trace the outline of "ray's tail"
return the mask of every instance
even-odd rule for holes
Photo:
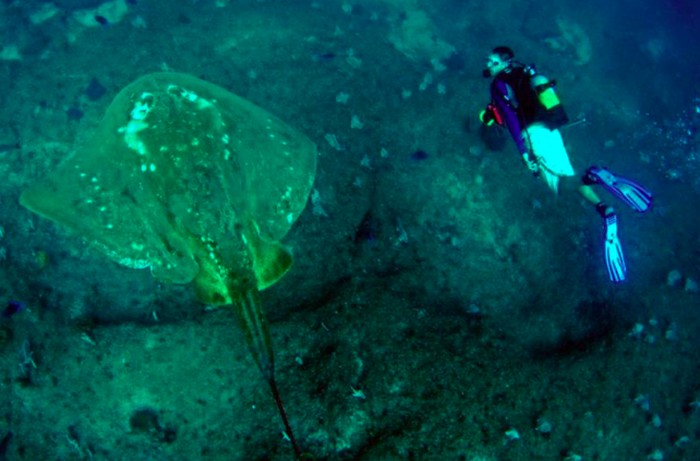
[[[260,370],[269,385],[285,428],[285,433],[292,445],[296,460],[300,461],[302,457],[287,416],[274,376],[274,358],[270,334],[266,318],[262,311],[257,290],[246,290],[238,299],[234,300],[234,310],[252,355]]]
[[[296,460],[301,461],[302,457],[291,427],[288,420],[286,412],[277,387],[276,382],[274,376],[268,380],[272,393],[278,408],[279,413],[283,421],[285,428],[285,432],[290,441],[294,451]]]

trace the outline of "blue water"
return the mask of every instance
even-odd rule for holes
[[[116,93],[140,76],[157,71],[185,72],[212,82],[268,110],[316,142],[319,153],[314,192],[305,211],[283,242],[294,250],[294,268],[278,283],[261,293],[276,355],[278,384],[301,450],[327,460],[592,460],[700,460],[698,357],[700,257],[700,92],[697,39],[700,5],[690,1],[473,2],[405,0],[309,1],[56,1],[54,11],[42,1],[2,2],[0,65],[0,303],[21,302],[25,308],[0,323],[3,395],[0,399],[0,438],[13,431],[3,449],[8,459],[210,460],[294,459],[272,400],[229,310],[202,307],[188,285],[164,284],[147,271],[123,268],[82,237],[19,206],[21,190],[48,174],[89,139]],[[561,130],[577,176],[593,163],[642,183],[655,193],[654,210],[640,215],[599,191],[618,211],[621,239],[629,272],[625,284],[611,285],[604,266],[602,220],[575,192],[579,176],[566,180],[558,197],[527,171],[510,141],[501,151],[489,151],[480,137],[478,113],[488,102],[488,81],[480,75],[490,48],[511,45],[518,59],[557,81],[557,91],[571,119],[587,122]]]

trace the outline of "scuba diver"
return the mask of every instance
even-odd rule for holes
[[[509,47],[498,46],[489,54],[483,76],[493,79],[490,86],[491,101],[480,115],[481,122],[488,126],[504,126],[508,129],[523,162],[534,175],[542,178],[554,193],[558,193],[559,182],[561,178],[575,175],[559,129],[569,123],[566,113],[554,89],[556,82],[538,73],[533,65],[524,65],[514,60],[514,53]],[[603,219],[605,232],[605,257],[607,270],[611,281],[618,283],[625,280],[627,270],[623,252],[618,236],[618,220],[614,209],[603,201],[593,189],[592,185],[600,185],[637,212],[644,213],[651,208],[653,201],[652,193],[635,182],[616,175],[604,168],[590,166],[583,175],[579,193],[592,204]]]

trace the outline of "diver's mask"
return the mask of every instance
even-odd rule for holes
[[[494,58],[489,57],[486,63],[486,67],[482,71],[482,76],[485,78],[489,78],[493,77],[501,71],[511,66],[511,60],[506,61],[498,60]],[[499,70],[498,72],[494,72],[494,68]]]

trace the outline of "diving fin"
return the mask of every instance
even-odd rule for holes
[[[647,189],[641,185],[631,180],[615,175],[605,168],[600,168],[596,166],[591,166],[586,172],[584,182],[588,184],[599,184],[634,210],[641,213],[647,212],[651,207],[653,203],[653,194]]]
[[[604,219],[605,237],[605,257],[607,270],[611,281],[615,283],[623,282],[626,278],[627,269],[621,245],[617,233],[617,218],[614,212],[606,215]]]

